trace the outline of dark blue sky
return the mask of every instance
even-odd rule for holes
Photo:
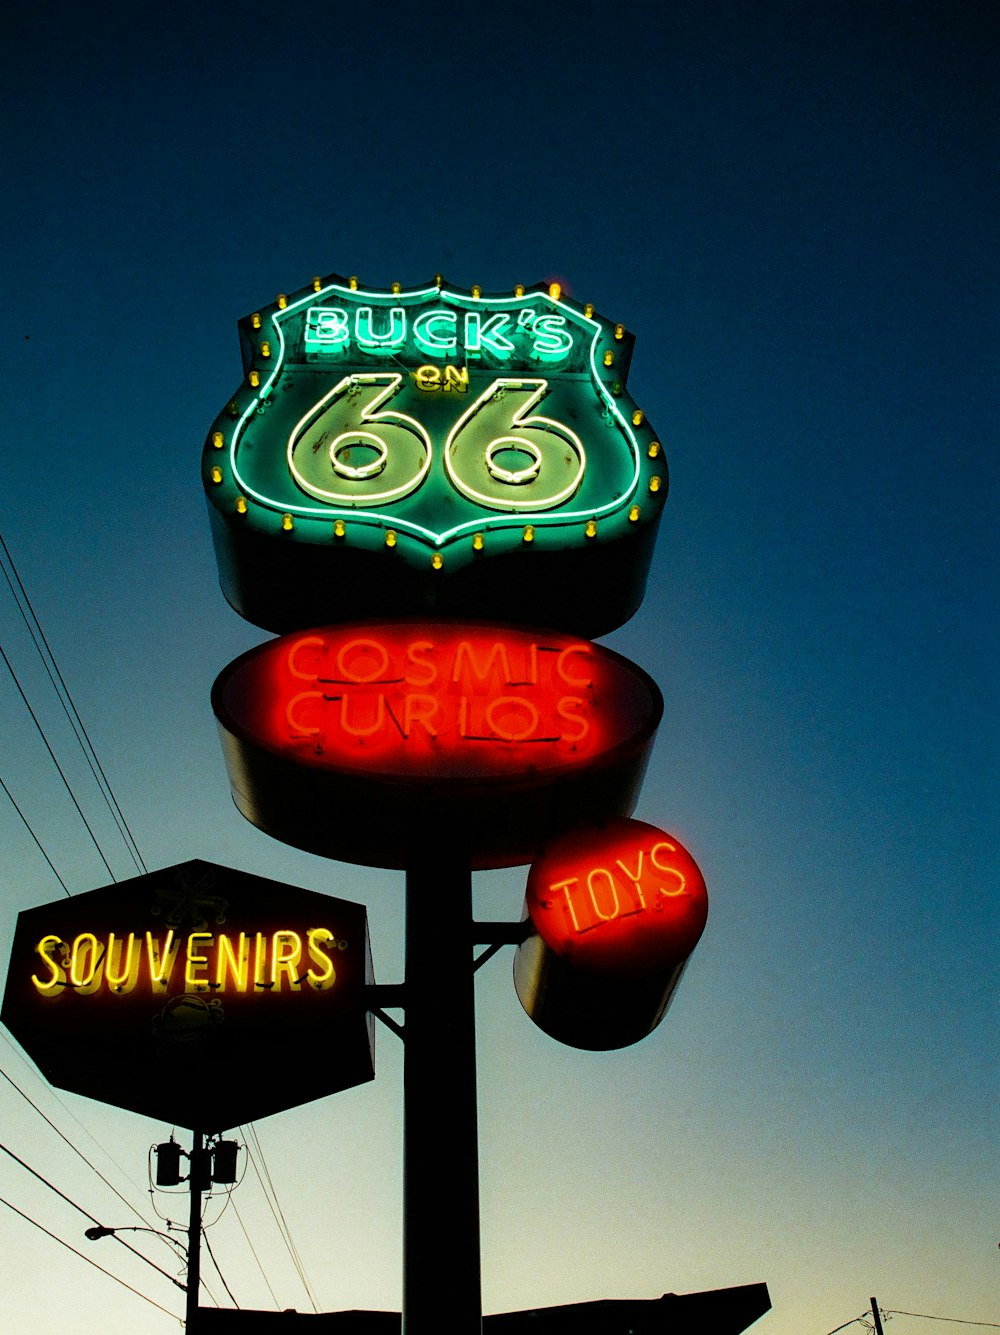
[[[235,319],[322,273],[358,274],[369,285],[418,284],[438,272],[492,292],[553,277],[637,334],[629,388],[664,441],[672,484],[645,606],[610,642],[659,680],[667,711],[637,815],[677,832],[704,867],[712,906],[708,929],[665,1025],[639,1047],[604,1058],[560,1049],[523,1019],[502,960],[479,983],[484,1276],[488,1310],[768,1281],[776,1310],[759,1325],[771,1335],[821,1335],[862,1310],[873,1290],[888,1308],[997,1321],[990,1173],[995,1169],[996,1040],[989,1005],[996,949],[997,64],[1000,17],[993,3],[881,1],[633,4],[383,5],[367,14],[343,4],[81,7],[9,0],[2,45],[6,401],[0,467],[0,525],[150,867],[205,856],[369,903],[379,980],[400,977],[401,877],[329,864],[278,846],[245,823],[232,806],[207,699],[216,672],[263,636],[231,612],[219,593],[198,475],[203,435],[241,377]],[[399,1303],[399,1056],[385,1033],[374,1085],[260,1124],[315,1286],[328,1309]],[[0,689],[3,771],[74,890],[107,880],[8,683]],[[32,1326],[40,1267],[81,1300],[80,1335],[145,1318],[171,1325],[4,1211],[3,1249],[36,1258],[0,1301],[8,1325]],[[7,870],[0,922],[61,892],[13,812],[0,807]],[[111,1125],[133,1176],[163,1128],[74,1099],[73,1111],[100,1136]],[[269,1305],[230,1217],[214,1233],[244,1305]],[[477,879],[480,917],[518,917],[523,872]],[[29,1159],[57,1153],[0,1091],[6,1138]],[[34,672],[11,604],[1,606],[0,636],[28,681]],[[338,1163],[336,1200],[315,1206],[315,1164]],[[41,1214],[44,1207],[11,1171],[0,1193]]]

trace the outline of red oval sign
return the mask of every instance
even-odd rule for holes
[[[631,812],[662,710],[660,691],[649,676],[622,656],[576,636],[504,626],[413,621],[317,628],[280,637],[244,654],[219,675],[212,702],[221,729],[235,798],[244,815],[277,838],[315,852],[378,866],[404,866],[420,844],[447,832],[470,843],[472,866],[504,866],[530,860],[548,838],[568,827],[574,796],[596,820]]]

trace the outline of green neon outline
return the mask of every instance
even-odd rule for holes
[[[586,472],[586,453],[580,437],[563,423],[541,415],[525,417],[548,394],[549,380],[534,378],[496,378],[466,410],[451,429],[445,443],[443,457],[446,472],[452,484],[461,494],[495,512],[500,509],[526,513],[552,508],[576,493]],[[578,456],[579,466],[571,484],[559,492],[542,500],[534,499],[519,500],[511,498],[499,503],[497,497],[488,497],[460,480],[452,464],[451,453],[456,439],[485,404],[496,396],[499,391],[509,389],[523,389],[534,385],[535,391],[521,409],[516,410],[510,420],[513,429],[535,426],[551,430],[560,440],[569,443]],[[514,436],[491,440],[485,448],[487,452],[499,441],[510,440],[519,448],[523,448]]]
[[[351,497],[353,507],[372,505],[407,495],[422,484],[429,471],[433,453],[431,438],[423,425],[409,415],[393,411],[376,412],[378,408],[396,394],[403,379],[402,373],[374,372],[347,375],[304,414],[289,434],[286,455],[289,472],[300,489],[318,499],[325,496],[344,504],[344,494],[329,491],[307,482],[295,465],[294,450],[298,440],[312,422],[321,415],[326,406],[354,384],[386,384],[385,390],[374,398],[360,413],[359,421],[362,427],[384,421],[397,421],[402,423],[422,440],[426,453],[423,465],[413,479],[399,487],[369,496]],[[339,443],[349,436],[371,434],[381,441],[376,432],[343,432],[330,443],[329,452],[333,461]]]
[[[358,306],[354,313],[354,338],[359,349],[367,353],[378,352],[390,352],[405,345],[407,324],[405,309],[397,304],[387,308],[380,306],[381,310],[389,309],[389,332],[384,335],[376,335],[374,331],[373,306]],[[367,316],[368,335],[363,336],[361,329],[363,315]],[[402,325],[397,335],[397,314],[402,316]]]
[[[472,309],[478,302],[470,295],[433,285],[406,293],[390,294],[376,290],[352,289],[339,283],[330,283],[318,292],[311,289],[300,298],[270,315],[279,345],[271,374],[234,425],[229,451],[229,460],[234,480],[245,495],[254,499],[261,507],[274,513],[290,512],[302,517],[331,522],[338,518],[358,520],[359,516],[355,508],[313,507],[280,504],[249,486],[237,468],[236,455],[241,434],[260,403],[268,398],[283,368],[287,349],[282,323],[300,312],[302,307],[333,294],[352,302],[395,295],[401,305],[420,304],[430,298],[450,301],[461,310]],[[550,526],[563,525],[579,519],[597,518],[626,507],[635,495],[641,476],[641,452],[632,426],[603,382],[597,360],[597,346],[604,327],[599,320],[586,316],[546,292],[532,291],[519,296],[489,298],[486,304],[491,307],[520,305],[542,301],[568,314],[570,324],[579,323],[592,328],[593,334],[589,351],[591,382],[607,412],[617,420],[633,456],[633,477],[622,496],[590,511],[572,511],[551,517]],[[365,512],[368,522],[378,520],[440,548],[462,534],[484,529],[509,529],[519,525],[509,516],[482,517],[462,523],[440,533],[396,516]]]
[[[458,312],[435,309],[418,313],[413,321],[412,328],[413,339],[419,349],[430,357],[449,354],[457,351],[457,333],[453,333],[450,337],[441,338],[437,341],[431,341],[437,337],[430,328],[434,322],[451,317],[452,326],[457,332]],[[426,326],[428,331],[425,337],[422,326]]]
[[[338,348],[349,345],[351,336],[349,313],[338,306],[332,308],[312,305],[307,311],[303,329],[303,345],[319,349]],[[340,336],[335,338],[321,337],[322,327],[318,319],[312,320],[314,310],[318,316],[339,314],[344,317],[342,326],[339,331]]]

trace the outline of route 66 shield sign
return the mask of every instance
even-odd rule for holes
[[[667,483],[662,446],[624,387],[634,339],[627,331],[562,295],[557,286],[517,287],[511,296],[458,291],[439,279],[415,290],[365,291],[356,280],[331,275],[239,322],[245,379],[208,433],[202,469],[223,591],[239,614],[267,629],[283,631],[371,616],[430,615],[504,620],[598,636],[624,623],[641,603]]]

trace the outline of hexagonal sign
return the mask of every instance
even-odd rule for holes
[[[166,1122],[212,1133],[369,1081],[374,1075],[374,1020],[366,1011],[366,987],[372,980],[366,909],[356,904],[199,860],[195,860],[19,913],[0,1018],[53,1085]]]
[[[625,622],[641,603],[668,480],[661,444],[625,388],[634,338],[624,329],[565,297],[555,284],[490,296],[454,289],[441,280],[417,289],[363,290],[355,280],[331,276],[254,313],[240,323],[245,379],[207,435],[203,471],[223,591],[241,616],[280,632],[369,616],[420,615],[482,617],[597,636]]]

